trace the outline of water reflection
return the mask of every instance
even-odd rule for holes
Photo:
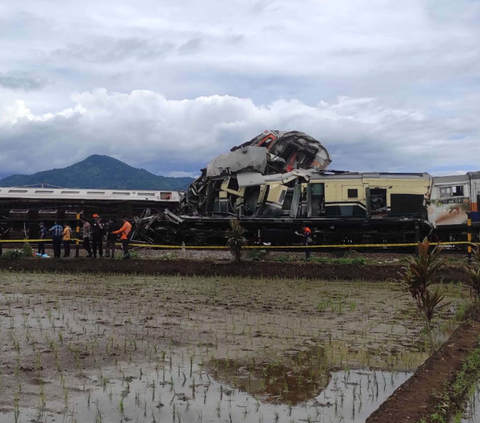
[[[158,422],[162,421],[194,423],[211,422],[266,422],[287,423],[303,421],[328,423],[339,422],[345,423],[362,422],[399,386],[412,375],[407,372],[366,371],[332,371],[327,386],[312,399],[295,405],[291,402],[283,403],[269,402],[270,395],[251,395],[233,386],[218,382],[208,374],[206,370],[196,365],[185,367],[165,363],[155,371],[147,372],[134,365],[121,367],[122,379],[108,381],[109,371],[104,371],[104,380],[94,376],[87,377],[85,392],[76,394],[70,391],[69,401],[62,419],[56,414],[47,412],[40,418],[42,422],[62,421],[71,423],[90,422],[102,423],[135,422]],[[37,421],[38,416],[34,410],[28,410],[22,416],[22,421]],[[2,416],[2,422],[14,422],[14,414]],[[53,410],[59,404],[49,403]],[[113,368],[110,372],[119,372]]]

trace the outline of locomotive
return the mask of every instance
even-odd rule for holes
[[[231,219],[240,219],[249,244],[289,245],[299,241],[295,234],[301,227],[308,226],[313,231],[315,244],[365,244],[412,243],[428,235],[436,240],[466,240],[467,212],[476,210],[480,186],[476,183],[479,173],[468,174],[463,191],[456,187],[457,179],[433,178],[427,173],[362,173],[326,170],[331,162],[329,153],[320,142],[301,132],[266,131],[253,139],[212,160],[198,179],[191,184],[176,213],[152,214],[136,221],[135,238],[154,244],[225,245],[225,234]]]

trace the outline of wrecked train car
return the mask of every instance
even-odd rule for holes
[[[243,197],[244,191],[238,184],[236,176],[248,172],[260,175],[268,175],[289,174],[295,171],[303,171],[310,170],[319,172],[325,170],[331,161],[328,151],[315,139],[301,132],[295,131],[288,132],[274,131],[265,131],[250,141],[239,146],[233,147],[229,153],[220,155],[215,158],[202,170],[202,174],[189,188],[185,198],[183,212],[187,214],[193,214],[208,215],[214,213],[231,213],[236,215],[236,205],[229,202],[229,194],[239,197]],[[214,195],[219,191],[223,192],[219,198]]]
[[[328,151],[315,139],[301,132],[266,131],[254,139],[212,160],[202,172],[201,176],[191,185],[183,202],[179,214],[167,213],[160,215],[147,216],[137,222],[136,238],[155,244],[225,245],[225,232],[232,218],[240,219],[250,244],[268,243],[285,245],[300,241],[294,232],[306,225],[313,229],[315,242],[326,244],[333,243],[398,242],[413,241],[421,232],[428,233],[432,228],[427,222],[426,208],[430,193],[432,179],[427,173],[369,173],[329,172],[325,170],[331,162]]]

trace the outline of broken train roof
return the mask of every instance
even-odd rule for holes
[[[240,146],[233,147],[229,153],[219,155],[210,162],[205,171],[204,175],[208,177],[215,177],[247,171],[252,171],[267,174],[288,173],[296,169],[322,171],[326,169],[331,162],[330,154],[321,143],[312,137],[302,132],[296,131],[287,132],[275,130],[268,130]]]

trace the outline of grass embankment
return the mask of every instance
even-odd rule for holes
[[[477,346],[467,357],[464,361],[461,369],[457,374],[453,382],[445,384],[440,392],[437,392],[432,395],[435,403],[434,412],[428,417],[419,421],[419,423],[447,423],[451,417],[464,410],[465,403],[476,387],[480,378],[480,335],[477,340]]]

